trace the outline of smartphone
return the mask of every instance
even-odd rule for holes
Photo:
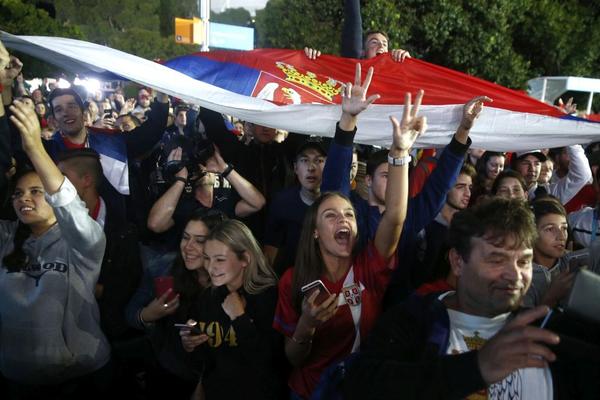
[[[188,330],[190,331],[192,335],[199,335],[203,333],[197,325],[192,326],[185,324],[175,323],[174,325],[175,327],[180,329],[181,330]]]
[[[154,282],[155,294],[156,298],[161,297],[168,289],[172,289],[170,295],[167,297],[166,302],[170,302],[172,300],[176,297],[176,293],[173,291],[174,285],[172,276],[162,276],[154,278]]]
[[[306,298],[310,297],[315,290],[319,290],[319,294],[317,296],[315,300],[315,305],[319,305],[327,299],[331,294],[325,286],[321,280],[316,280],[304,286],[301,289],[301,291]]]
[[[578,271],[582,268],[588,266],[589,262],[589,249],[583,249],[581,250],[575,251],[567,254],[566,257],[568,263],[569,271],[573,272]]]
[[[548,313],[546,315],[542,321],[539,326],[541,328],[545,328],[549,321],[554,311],[553,309],[550,309]]]

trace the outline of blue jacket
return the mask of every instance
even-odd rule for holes
[[[453,138],[446,147],[439,159],[437,166],[427,180],[421,192],[413,198],[409,199],[406,218],[397,250],[397,260],[401,265],[394,271],[390,285],[393,289],[388,292],[388,299],[394,303],[406,297],[420,282],[412,267],[415,263],[417,239],[417,234],[434,219],[445,203],[446,195],[456,180],[460,172],[466,152],[471,143],[470,138],[465,146]],[[373,240],[381,217],[378,208],[370,205],[356,193],[350,193],[350,185],[349,178],[352,154],[352,145],[356,128],[353,133],[341,130],[337,125],[335,136],[329,148],[327,160],[323,172],[321,192],[332,191],[338,191],[350,197],[356,211],[358,230],[363,237],[359,237],[359,246],[363,246],[368,240]]]

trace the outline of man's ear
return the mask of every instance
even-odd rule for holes
[[[90,187],[94,186],[94,183],[92,175],[89,173],[85,173],[82,177],[86,189]]]
[[[372,177],[369,175],[365,175],[365,182],[367,186],[368,187],[370,188],[372,184]]]
[[[464,260],[463,258],[458,252],[455,248],[451,248],[448,253],[448,259],[452,271],[455,276],[461,276],[464,265]]]

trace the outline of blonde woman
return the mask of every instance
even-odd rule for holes
[[[282,380],[276,372],[277,361],[283,353],[283,346],[280,336],[271,326],[277,301],[277,277],[267,263],[257,242],[248,228],[238,220],[228,220],[216,226],[208,236],[204,246],[205,267],[209,274],[213,287],[206,290],[192,309],[188,325],[195,326],[200,331],[181,330],[182,342],[185,350],[192,353],[192,359],[204,364],[204,374],[198,391],[203,393],[206,399],[221,398],[266,399],[279,398],[279,391]]]

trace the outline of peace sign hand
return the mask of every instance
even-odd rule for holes
[[[419,90],[416,97],[414,105],[411,105],[411,94],[406,92],[403,116],[400,122],[393,116],[389,116],[393,126],[393,142],[390,151],[390,156],[395,157],[402,157],[407,155],[412,146],[419,136],[426,131],[427,127],[426,117],[417,115],[421,104],[424,93],[424,90]]]
[[[342,109],[343,113],[346,113],[353,117],[356,116],[366,109],[375,101],[381,97],[378,94],[372,95],[367,98],[366,95],[372,79],[373,73],[373,67],[370,67],[368,71],[364,82],[361,83],[361,64],[357,62],[355,70],[355,77],[354,86],[352,83],[348,82],[344,88],[342,100]]]

